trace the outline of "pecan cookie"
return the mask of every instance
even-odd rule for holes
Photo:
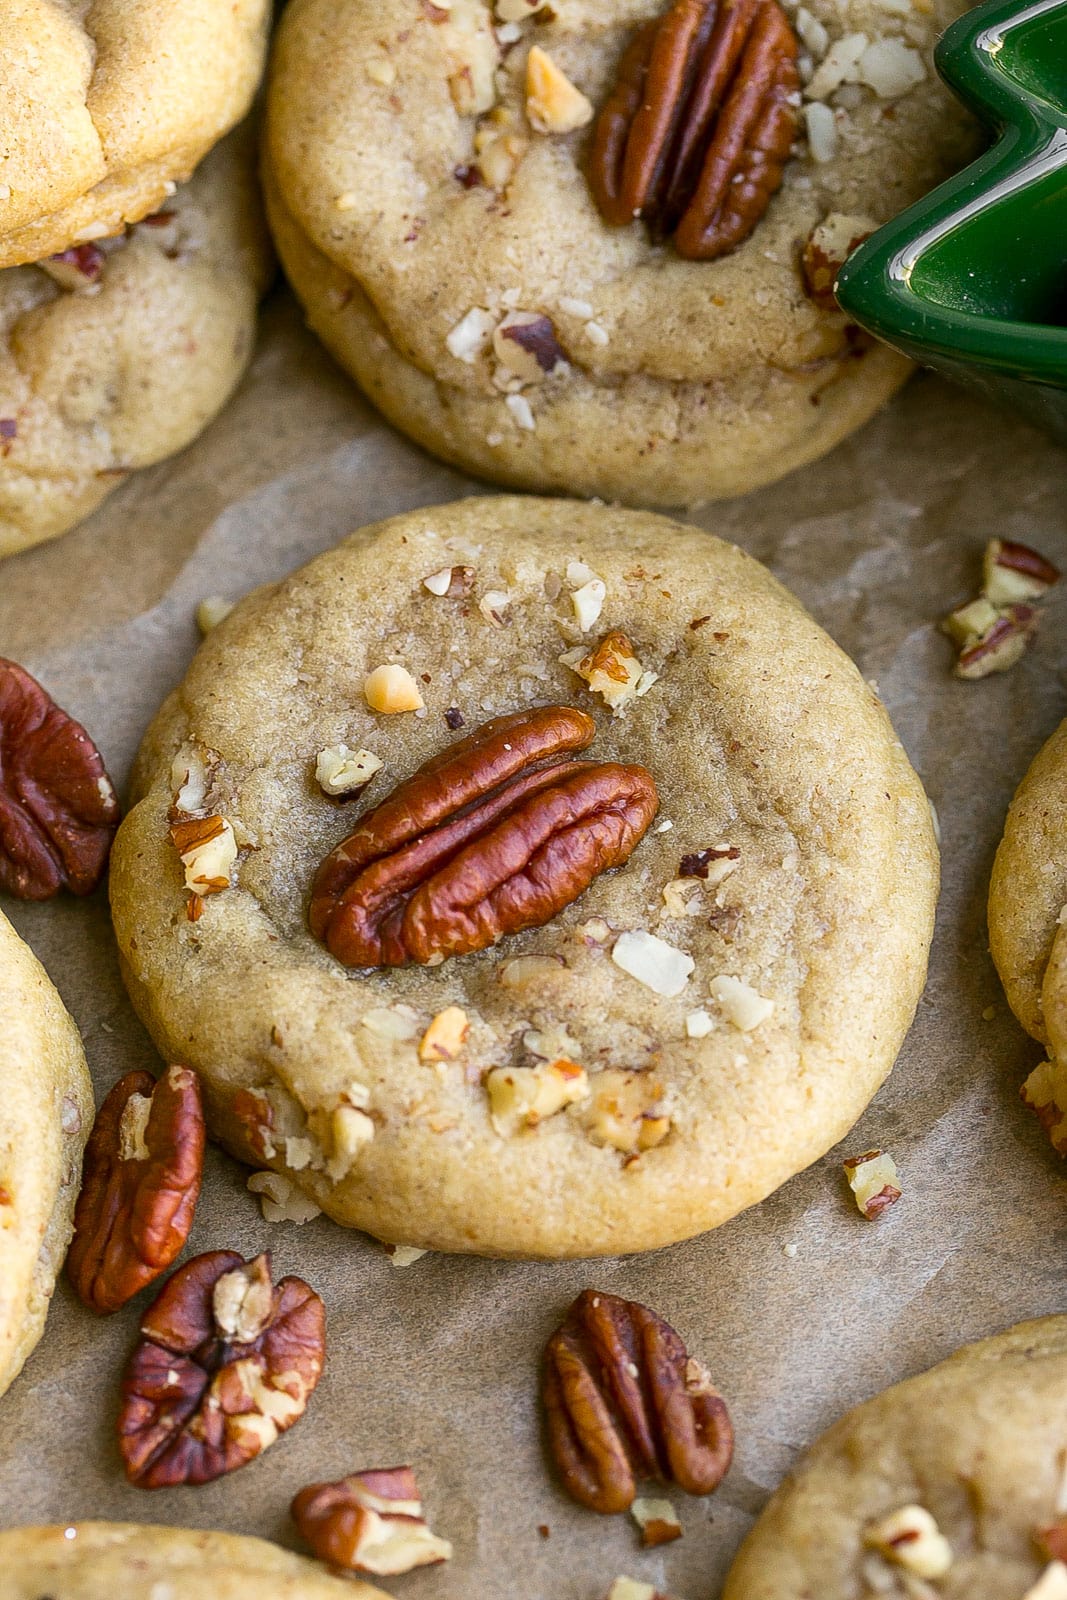
[[[92,1091],[79,1034],[43,968],[0,912],[0,1395],[10,1386],[41,1336],[54,1286],[70,1239],[84,1147],[93,1119]]]
[[[947,174],[969,152],[971,133],[932,69],[932,45],[963,0],[904,8],[860,0],[844,14],[834,1],[749,0],[721,10],[710,0],[449,0],[292,0],[281,22],[271,76],[265,159],[269,214],[285,267],[315,330],[388,418],[430,450],[478,475],[513,486],[667,506],[741,493],[817,457],[866,420],[906,377],[907,363],[850,328],[832,301],[834,274],[852,245]]]
[[[82,245],[46,262],[0,272],[0,559],[64,532],[94,509],[127,475],[181,450],[199,434],[227,400],[252,353],[257,299],[266,282],[269,254],[254,184],[250,134],[242,130],[212,153],[191,182],[166,201],[164,208],[115,237]]]
[[[1067,903],[1067,862],[1062,843],[1067,822],[1067,725],[1064,721],[1037,754],[1013,798],[993,867],[988,906],[990,949],[1012,1010],[1028,1033],[1047,1047],[1048,1059],[1036,1068],[1024,1086],[1022,1098],[1038,1112],[1059,1154],[1067,1154],[1067,936],[1064,931],[1064,908]]]
[[[198,1600],[208,1592],[217,1600],[309,1600],[387,1600],[382,1591],[362,1582],[334,1577],[322,1566],[261,1539],[218,1532],[139,1524],[84,1522],[63,1526],[14,1528],[0,1534],[0,1600],[38,1600],[46,1594],[58,1600],[109,1600],[116,1595],[131,1600]]]
[[[211,635],[147,736],[134,775],[134,803],[110,857],[113,913],[130,994],[163,1053],[200,1071],[213,1132],[245,1161],[276,1169],[337,1220],[412,1246],[507,1255],[569,1256],[650,1248],[721,1223],[818,1157],[849,1128],[891,1067],[923,985],[938,873],[928,805],[873,690],[788,593],[755,560],[701,532],[645,514],[553,501],[492,498],[422,511],[365,529],[281,583],[247,598]]]
[[[1067,1317],[1046,1317],[962,1348],[942,1363],[885,1391],[847,1414],[817,1441],[775,1493],[743,1545],[723,1591],[723,1600],[912,1600],[1053,1600],[1067,1589],[1067,1571],[1053,1564],[1067,1554],[1063,1416],[1067,1405]]]
[[[0,268],[27,263],[116,232],[159,208],[218,140],[246,114],[262,72],[271,0],[109,0],[76,0],[57,6],[53,0],[5,0],[0,58],[0,124],[5,130],[0,152]]]

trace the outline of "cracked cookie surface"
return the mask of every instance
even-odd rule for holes
[[[83,0],[4,0],[0,84],[0,268],[35,261],[74,245],[112,234],[158,208],[212,147],[247,112],[262,72],[270,14],[269,0]]]
[[[847,1414],[817,1441],[771,1499],[749,1535],[726,1582],[722,1600],[869,1600],[936,1594],[940,1600],[1023,1600],[1045,1568],[1036,1536],[1065,1517],[1063,1411],[1067,1402],[1067,1317],[1050,1317],[1025,1323],[961,1349],[932,1369],[889,1389]],[[922,1557],[912,1565],[879,1547],[878,1528],[884,1518],[917,1508],[933,1520],[940,1540],[926,1578],[921,1576]],[[928,1577],[939,1567],[934,1587]]]
[[[254,178],[251,134],[243,128],[210,154],[190,183],[178,189],[161,210],[112,239],[81,247],[59,260],[0,271],[0,559],[62,533],[91,512],[130,473],[174,454],[198,435],[228,399],[252,354],[258,298],[267,280],[269,254]]]
[[[841,314],[814,301],[799,266],[805,243],[830,214],[846,213],[860,235],[916,198],[963,159],[971,145],[964,119],[934,75],[929,56],[940,28],[961,8],[956,0],[904,11],[865,0],[850,7],[847,26],[833,0],[813,0],[802,29],[822,58],[802,53],[832,143],[817,162],[805,149],[787,164],[784,185],[741,248],[712,262],[687,261],[652,240],[643,223],[609,228],[596,209],[586,178],[592,127],[544,133],[526,107],[530,51],[546,54],[595,108],[603,104],[627,40],[638,26],[664,10],[663,0],[569,0],[533,11],[532,21],[501,23],[522,7],[455,0],[447,11],[413,0],[291,0],[280,26],[269,91],[265,160],[269,211],[283,262],[315,330],[392,422],[434,452],[482,476],[520,488],[563,491],[648,504],[681,504],[746,491],[816,457],[865,420],[905,377],[908,365],[884,347],[857,342]],[[547,319],[554,348],[538,366],[515,356],[514,319]]]
[[[0,912],[0,1395],[10,1386],[41,1336],[53,1290],[72,1232],[74,1206],[80,1184],[82,1151],[93,1120],[93,1095],[78,1030],[43,968]]]
[[[576,1256],[651,1248],[719,1224],[811,1163],[847,1131],[890,1069],[923,986],[938,874],[929,807],[878,699],[852,664],[759,563],[703,532],[650,515],[565,502],[494,498],[423,510],[363,530],[279,584],[249,596],[210,635],[145,739],[134,776],[134,802],[110,857],[113,913],[129,991],[162,1052],[201,1071],[213,1132],[246,1162],[275,1168],[336,1219],[401,1244],[503,1255]],[[582,760],[640,765],[655,779],[660,812],[623,866],[603,872],[546,924],[440,963],[368,971],[343,967],[308,930],[311,889],[321,863],[402,780],[489,720],[540,705],[578,707],[594,724]],[[323,753],[346,747],[382,762],[360,795],[334,800],[316,781]],[[405,710],[372,710],[367,697],[386,663],[406,683]]]
[[[0,1533],[0,1600],[38,1600],[46,1592],[66,1600],[107,1600],[119,1593],[127,1600],[201,1600],[207,1585],[216,1600],[260,1600],[266,1593],[276,1600],[383,1600],[382,1591],[362,1582],[333,1576],[321,1565],[260,1539],[218,1532],[138,1524],[83,1522],[64,1526],[16,1528]]]

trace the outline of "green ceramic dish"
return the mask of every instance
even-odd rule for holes
[[[874,234],[848,261],[838,281],[838,300],[851,317],[909,357],[995,399],[1006,401],[1067,442],[1067,0],[1042,0],[1022,6],[1015,0],[995,0],[965,15],[946,32],[935,57],[941,75],[992,131],[997,141],[980,159]]]

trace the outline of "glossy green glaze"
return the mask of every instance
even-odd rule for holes
[[[947,31],[937,50],[937,70],[992,131],[996,142],[977,161],[874,234],[848,261],[838,281],[838,300],[850,316],[909,357],[990,396],[1012,404],[1067,441],[1067,0],[995,0],[965,15]]]

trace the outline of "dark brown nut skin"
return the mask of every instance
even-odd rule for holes
[[[123,1378],[117,1438],[129,1481],[145,1490],[209,1482],[248,1463],[301,1416],[321,1374],[325,1347],[325,1310],[321,1299],[300,1279],[289,1276],[271,1288],[268,1255],[248,1263],[236,1252],[214,1251],[195,1258],[173,1274],[142,1321],[142,1339],[134,1349]],[[254,1337],[243,1341],[228,1337],[216,1318],[214,1295],[220,1278],[243,1271],[261,1293],[266,1309]]]
[[[711,1493],[725,1476],[733,1455],[733,1431],[726,1405],[697,1363],[690,1360],[679,1335],[647,1306],[588,1289],[579,1296],[546,1347],[544,1389],[549,1445],[566,1490],[578,1502],[600,1513],[625,1512],[633,1502],[640,1479],[660,1479],[697,1496]]]
[[[587,714],[569,707],[550,707],[497,718],[427,763],[362,820],[358,829],[326,858],[315,880],[309,917],[311,929],[340,961],[356,968],[424,964],[490,947],[502,936],[546,924],[602,872],[625,862],[655,816],[659,801],[653,777],[641,767],[560,760],[562,754],[587,746],[596,728]]]
[[[102,878],[120,813],[115,791],[100,754],[83,727],[58,707],[41,685],[18,664],[0,657],[0,891],[25,900],[46,900],[65,888],[78,895],[90,894]]]
[[[716,0],[677,0],[662,17],[638,30],[621,61],[618,79],[596,122],[589,173],[593,197],[608,224],[624,227],[641,215],[657,239],[673,236],[676,250],[686,259],[711,260],[734,249],[752,233],[778,187],[797,132],[798,42],[777,0],[737,0],[731,7]]]
[[[84,1304],[101,1315],[116,1311],[172,1265],[188,1238],[201,1186],[205,1140],[205,1125],[198,1077],[190,1069],[172,1065],[158,1082],[146,1070],[129,1073],[116,1084],[100,1107],[85,1151],[81,1189],[75,1211],[74,1234],[66,1264],[69,1281]],[[151,1102],[139,1152],[125,1151],[124,1118],[135,1096]]]

